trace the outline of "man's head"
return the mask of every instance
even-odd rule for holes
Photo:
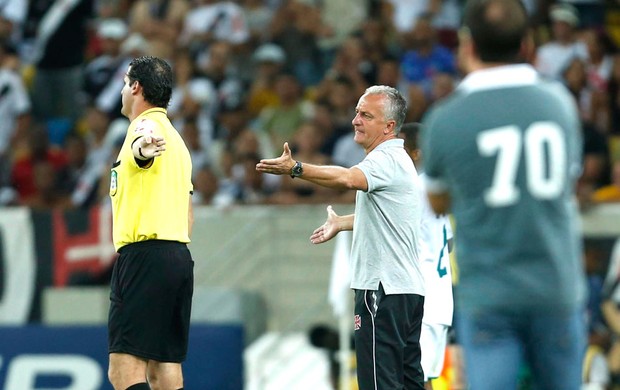
[[[564,43],[572,42],[574,30],[579,26],[579,15],[577,10],[573,5],[560,3],[552,6],[550,8],[549,16],[552,23],[552,28],[553,38],[558,41]]]
[[[399,131],[405,119],[407,108],[406,101],[396,89],[388,86],[373,86],[366,89],[364,95],[360,98],[356,108],[356,114],[352,122],[355,130],[355,141],[363,147],[367,153],[374,149],[379,144],[386,140],[395,138]]]
[[[464,10],[462,29],[459,34],[464,51],[468,46],[475,57],[482,63],[517,63],[523,61],[523,45],[528,35],[529,30],[527,12],[521,0],[469,0]]]
[[[115,56],[119,55],[122,42],[128,36],[128,30],[127,26],[123,20],[116,18],[109,18],[101,21],[97,29],[97,35],[101,40],[101,45],[103,53]]]
[[[134,59],[130,62],[126,77],[130,87],[137,82],[142,88],[142,96],[146,102],[156,107],[167,108],[172,94],[173,74],[170,65],[165,61],[159,58],[150,56],[143,56]]]
[[[399,134],[399,138],[402,138],[404,141],[404,147],[407,153],[411,158],[415,164],[417,169],[421,168],[417,165],[421,159],[421,151],[419,145],[419,140],[420,124],[416,122],[410,122],[403,125]]]

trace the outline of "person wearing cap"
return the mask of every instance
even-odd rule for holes
[[[101,52],[86,65],[85,72],[84,91],[89,102],[93,102],[110,81],[119,68],[123,61],[123,57],[121,53],[121,44],[128,34],[128,30],[127,26],[123,20],[116,18],[110,18],[101,20],[97,27],[96,34],[100,42]],[[126,69],[125,65],[122,69]]]
[[[271,43],[265,43],[257,48],[252,55],[252,61],[256,64],[255,73],[250,89],[248,101],[248,109],[253,116],[257,116],[264,107],[277,105],[279,101],[278,95],[275,90],[275,81],[278,75],[283,69],[286,59],[286,55],[283,49],[278,45]]]
[[[579,15],[577,9],[573,6],[569,4],[555,4],[550,9],[550,17],[552,25],[552,40],[539,47],[536,54],[535,68],[544,76],[560,80],[561,76],[561,72],[572,58],[577,57],[587,60],[588,54],[586,44],[576,40],[575,31],[579,24]]]

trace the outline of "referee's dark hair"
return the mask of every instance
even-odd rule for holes
[[[524,61],[521,55],[522,44],[529,31],[529,20],[526,9],[521,0],[469,0],[466,4],[463,14],[463,24],[464,32],[469,34],[473,40],[477,54],[483,62],[498,63],[516,63]]]
[[[421,124],[416,122],[411,122],[403,124],[400,132],[404,141],[404,146],[407,151],[411,152],[419,148],[419,144],[418,140]]]
[[[167,62],[162,59],[151,56],[142,56],[134,59],[129,64],[130,68],[127,76],[131,84],[138,80],[143,89],[143,95],[145,100],[156,107],[167,108],[172,95],[173,75],[171,67]]]

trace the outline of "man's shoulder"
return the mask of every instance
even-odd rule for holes
[[[165,129],[166,125],[171,123],[164,109],[148,109],[137,117],[132,125],[133,125],[133,131],[134,135],[142,135],[159,134]]]
[[[152,134],[159,127],[157,122],[145,116],[145,117],[139,119],[136,124],[134,129],[134,133],[145,135]]]

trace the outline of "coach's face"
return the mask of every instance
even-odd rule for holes
[[[393,128],[395,124],[393,120],[386,121],[384,112],[385,96],[378,94],[371,94],[369,95],[363,95],[360,99],[356,108],[356,114],[352,122],[355,131],[354,140],[365,149],[367,154],[382,142],[386,140],[394,137]]]

